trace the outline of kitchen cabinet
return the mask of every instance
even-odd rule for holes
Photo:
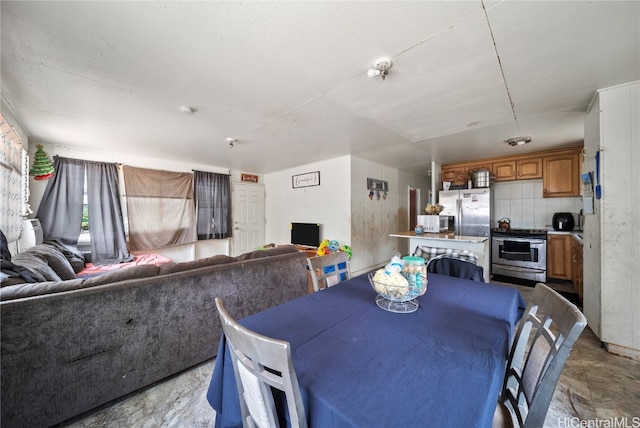
[[[472,179],[472,174],[474,171],[483,169],[487,170],[491,173],[493,173],[492,168],[492,163],[483,161],[484,162],[476,162],[468,164],[466,164],[466,169],[470,179],[471,177]]]
[[[451,182],[455,185],[465,185],[471,177],[472,172],[478,169],[485,169],[489,170],[495,182],[504,181],[538,179],[543,178],[544,197],[580,196],[580,167],[582,147],[574,147],[566,149],[560,149],[514,156],[508,156],[441,165],[441,180]]]
[[[568,153],[552,155],[543,157],[543,197],[563,197],[580,196],[580,152],[568,152]]]
[[[477,170],[484,169],[488,170],[491,174],[492,170],[492,162],[478,162],[454,164],[442,167],[441,172],[442,181],[449,181],[456,185],[467,185],[468,180],[472,178],[472,173]]]
[[[571,241],[573,238],[568,234],[559,234],[549,233],[547,237],[547,277],[552,278],[566,280],[571,280],[572,267],[571,260]]]
[[[531,179],[538,178],[542,178],[543,174],[542,169],[542,157],[533,157],[531,158],[512,160],[505,160],[493,163],[493,172],[495,177],[495,181],[505,181]]]
[[[528,179],[543,178],[543,163],[541,157],[532,157],[534,158],[523,159],[517,161],[517,179]]]
[[[583,301],[583,245],[576,240],[572,238],[571,241],[571,273],[573,284],[575,290],[578,295],[581,302]]]
[[[463,165],[453,165],[446,167],[442,167],[441,172],[441,178],[443,182],[446,181],[452,182],[453,185],[460,185],[467,184],[468,178],[467,168]]]
[[[495,181],[509,181],[516,180],[517,176],[517,162],[514,160],[504,160],[502,161],[493,163],[493,170]]]

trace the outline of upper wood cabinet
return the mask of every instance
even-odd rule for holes
[[[493,169],[493,165],[492,162],[488,161],[484,161],[482,162],[478,162],[470,163],[466,164],[466,169],[470,179],[471,175],[474,171],[483,169],[487,170],[491,173],[493,172],[492,167]]]
[[[523,159],[517,161],[517,179],[528,179],[543,178],[543,159],[540,157],[532,157],[534,158]]]
[[[493,170],[495,181],[504,181],[542,178],[542,156],[522,159],[512,160],[507,159],[493,163]]]
[[[450,167],[443,167],[441,171],[441,178],[443,182],[446,181],[452,182],[455,185],[459,185],[466,184],[468,179],[467,171],[465,166],[459,165],[453,165]]]
[[[442,167],[441,174],[442,181],[449,181],[456,185],[466,185],[468,180],[472,178],[472,173],[477,170],[481,169],[485,169],[492,173],[492,162],[474,162],[472,163],[451,164],[451,165]]]
[[[481,168],[489,170],[496,182],[503,181],[535,179],[543,178],[543,197],[553,197],[580,196],[580,155],[583,147],[575,147],[567,149],[562,149],[517,156],[494,158],[477,161],[443,165],[441,169],[441,181],[449,181],[456,185],[464,185],[471,176],[473,171]]]
[[[580,152],[569,153],[543,156],[543,197],[561,197],[580,196]]]
[[[506,160],[502,161],[493,163],[493,170],[495,181],[509,181],[517,179],[517,165],[515,160]]]

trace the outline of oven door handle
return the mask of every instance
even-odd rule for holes
[[[504,243],[505,241],[518,242],[522,242],[529,243],[532,245],[540,245],[545,243],[547,241],[540,239],[527,239],[507,238],[496,238],[494,237],[493,239],[498,242],[500,242]]]
[[[519,255],[526,254],[524,255],[529,255],[530,253],[531,252],[517,251],[509,251],[503,250],[502,249],[501,254]]]
[[[497,265],[500,269],[512,271],[516,272],[531,273],[544,273],[545,271],[546,270],[542,270],[533,268],[526,268],[510,266],[500,264],[502,265]]]

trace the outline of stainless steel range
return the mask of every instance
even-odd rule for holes
[[[492,274],[541,282],[546,282],[546,269],[547,235],[545,230],[517,229],[504,230],[500,229],[492,229]]]

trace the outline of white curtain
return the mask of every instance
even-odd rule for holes
[[[16,241],[19,237],[21,228],[22,218],[25,208],[25,191],[23,177],[23,153],[22,142],[20,137],[7,122],[4,117],[0,114],[0,126],[2,145],[2,149],[0,153],[0,176],[1,180],[0,219],[0,227],[9,242]]]

